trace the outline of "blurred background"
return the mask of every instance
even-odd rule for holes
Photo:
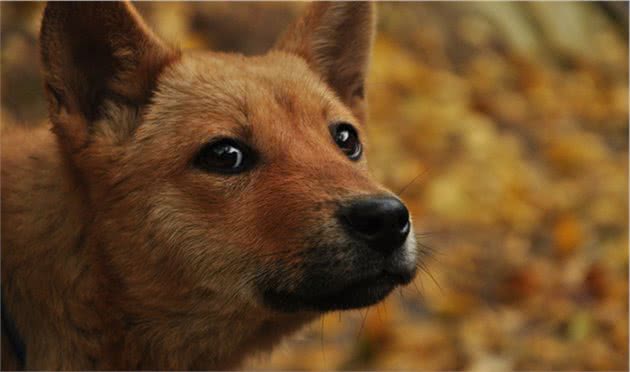
[[[379,21],[368,85],[369,108],[370,165],[375,176],[400,195],[412,209],[424,256],[424,268],[413,284],[392,294],[384,303],[366,310],[329,314],[283,344],[270,356],[253,357],[245,366],[251,369],[393,369],[503,371],[508,370],[628,370],[628,2],[378,3]],[[210,49],[254,54],[264,52],[306,3],[143,3],[135,4],[161,37],[186,49]],[[46,112],[38,63],[37,38],[43,3],[1,3],[1,125],[45,125]]]

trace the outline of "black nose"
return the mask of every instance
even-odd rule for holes
[[[403,244],[408,235],[410,230],[409,213],[404,204],[395,198],[387,196],[381,196],[356,199],[351,201],[341,207],[339,211],[339,217],[342,223],[351,234],[367,242],[369,246],[382,252],[388,254]]]

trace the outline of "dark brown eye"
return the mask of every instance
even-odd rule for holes
[[[253,166],[255,159],[253,152],[246,145],[242,144],[235,140],[226,138],[213,141],[203,146],[194,161],[196,167],[206,171],[228,174],[240,173],[249,169]]]
[[[347,123],[332,124],[330,128],[333,139],[339,148],[352,160],[358,160],[362,153],[362,146],[357,133],[354,127]]]

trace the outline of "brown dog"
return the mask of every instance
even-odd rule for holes
[[[2,366],[6,369],[210,369],[235,367],[247,354],[264,351],[323,312],[363,307],[377,303],[399,285],[408,283],[416,272],[416,250],[407,209],[395,196],[369,178],[365,157],[365,110],[364,81],[374,30],[374,10],[370,3],[314,3],[266,55],[253,57],[218,53],[182,53],[161,42],[146,26],[131,5],[123,3],[51,3],[46,7],[41,28],[41,54],[52,129],[5,130],[2,137]]]

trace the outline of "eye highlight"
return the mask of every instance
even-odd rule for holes
[[[356,129],[349,123],[342,122],[333,124],[329,127],[333,139],[337,145],[346,155],[350,159],[354,161],[358,160],[361,156],[362,152],[362,145],[359,139]]]
[[[193,162],[194,166],[205,171],[224,174],[234,174],[246,171],[252,168],[256,159],[255,153],[246,145],[236,140],[228,138],[220,138],[204,145],[199,152]]]

